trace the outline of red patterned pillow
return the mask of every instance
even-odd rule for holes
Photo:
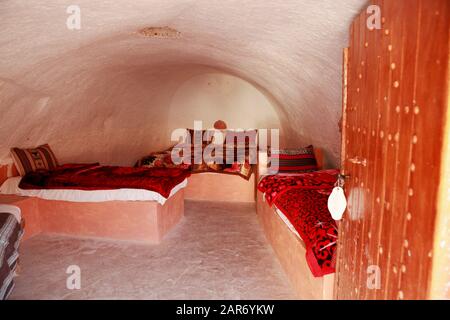
[[[317,161],[314,154],[314,149],[312,145],[304,148],[294,149],[285,149],[272,152],[271,157],[271,165],[270,169],[275,170],[278,168],[278,173],[287,173],[304,172],[317,171],[318,169]],[[278,167],[275,161],[273,161],[273,159],[278,159]]]
[[[16,167],[18,171],[21,176],[25,176],[27,173],[42,170],[50,170],[55,169],[58,165],[57,160],[49,145],[45,144],[35,148],[26,149],[14,148],[11,149],[11,153]]]

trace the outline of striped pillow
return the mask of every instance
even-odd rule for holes
[[[23,176],[30,172],[41,170],[50,170],[56,168],[58,164],[57,160],[49,145],[45,144],[36,148],[28,149],[12,148],[11,153],[14,160],[15,165],[20,175]]]
[[[296,149],[289,149],[279,150],[272,153],[271,159],[278,159],[278,172],[283,173],[306,172],[319,170],[318,169],[317,161],[314,154],[314,149],[312,145],[304,148]],[[271,168],[276,170],[275,166],[276,162],[271,162]]]

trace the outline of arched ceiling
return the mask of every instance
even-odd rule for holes
[[[174,93],[187,80],[197,75],[213,71],[231,74],[246,80],[258,88],[272,101],[281,122],[286,145],[295,146],[311,142],[325,149],[330,163],[338,164],[340,138],[337,124],[340,116],[341,92],[341,66],[342,48],[347,45],[348,27],[354,16],[364,7],[365,0],[286,0],[280,1],[242,0],[173,0],[169,1],[139,0],[45,0],[5,0],[0,7],[0,162],[8,161],[8,151],[11,146],[28,146],[49,142],[63,161],[86,161],[99,160],[106,163],[130,164],[146,151],[169,145],[168,106]],[[182,34],[177,38],[151,38],[143,36],[136,31],[149,26],[170,26]],[[81,8],[81,30],[70,30],[66,27],[67,7],[74,4]]]

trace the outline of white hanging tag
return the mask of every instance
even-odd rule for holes
[[[335,220],[341,220],[347,206],[347,202],[343,188],[339,186],[338,186],[333,189],[333,190],[328,199],[328,209],[331,214],[332,218]]]

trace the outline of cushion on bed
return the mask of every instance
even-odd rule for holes
[[[34,172],[40,170],[51,170],[57,167],[58,163],[56,158],[49,145],[45,144],[35,148],[26,149],[14,148],[11,149],[11,153],[16,167],[20,175],[23,176],[30,172]]]
[[[152,168],[150,167],[167,168],[176,168],[189,169],[191,165],[187,164],[183,164],[177,165],[173,163],[171,156],[171,150],[165,150],[167,151],[155,152],[141,159],[136,163],[135,167],[147,167]]]
[[[318,170],[318,165],[315,157],[313,145],[311,145],[303,148],[295,149],[284,149],[273,151],[270,158],[271,160],[271,169],[273,170],[278,168],[279,173],[309,172]],[[278,167],[276,167],[275,162],[271,159],[278,159]]]

